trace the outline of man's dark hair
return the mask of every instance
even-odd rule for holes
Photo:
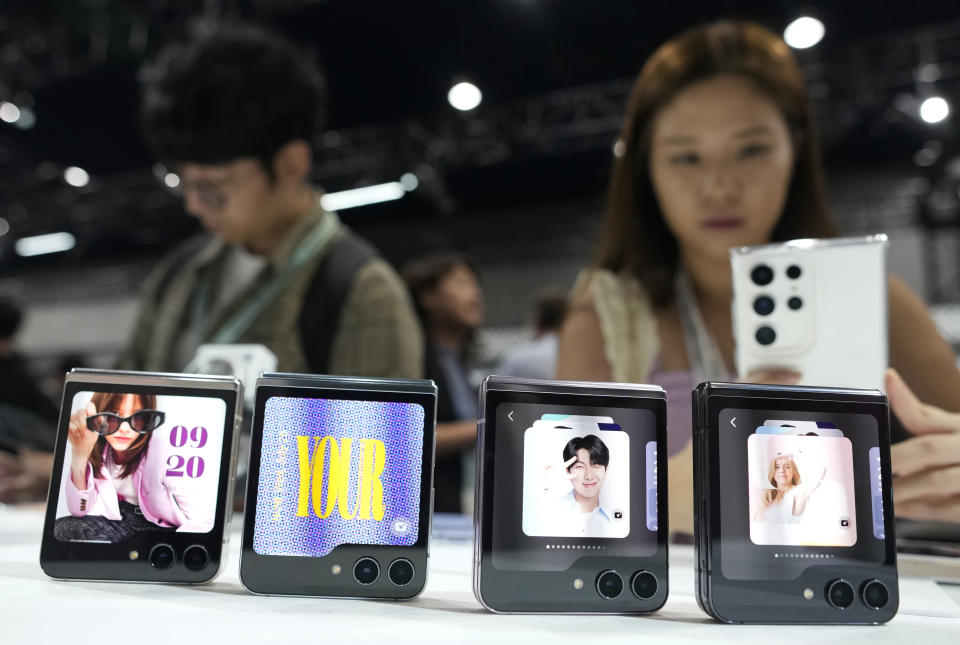
[[[451,250],[438,250],[409,261],[401,267],[400,273],[412,296],[419,316],[425,328],[429,325],[429,320],[419,301],[424,293],[436,288],[456,267],[466,267],[480,281],[479,272],[473,260],[466,254]]]
[[[17,332],[22,320],[22,311],[13,303],[6,300],[0,300],[0,340],[10,339]]]
[[[155,155],[165,162],[223,163],[242,157],[254,157],[260,160],[268,173],[272,173],[274,153],[290,141],[302,139],[310,143],[321,126],[324,97],[323,81],[319,71],[294,45],[278,35],[250,25],[231,24],[197,32],[190,40],[169,45],[141,72],[142,94],[142,122],[147,142]]]
[[[535,324],[538,330],[546,332],[558,330],[561,326],[567,310],[567,297],[564,291],[552,288],[541,290],[536,303],[536,317]]]
[[[577,455],[578,450],[585,449],[589,452],[590,463],[607,467],[609,463],[609,450],[601,439],[594,435],[590,434],[583,437],[576,437],[570,440],[565,446],[563,452],[564,463]],[[573,464],[567,468],[568,471]]]

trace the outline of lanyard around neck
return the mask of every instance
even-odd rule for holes
[[[288,260],[273,276],[246,301],[244,305],[229,318],[207,342],[215,344],[229,344],[237,342],[239,338],[263,312],[283,291],[295,275],[332,239],[339,227],[339,219],[335,213],[326,212],[317,224],[297,243]],[[209,281],[202,281],[193,303],[193,322],[198,325],[202,325],[210,297],[210,288]]]

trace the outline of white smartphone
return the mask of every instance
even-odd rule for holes
[[[884,371],[888,364],[888,280],[886,264],[887,237],[883,234],[865,237],[818,240],[804,239],[769,245],[733,248],[730,252],[733,290],[732,311],[738,373],[742,376],[764,369],[785,368],[802,373],[801,385],[882,389]]]

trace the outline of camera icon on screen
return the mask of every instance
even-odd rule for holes
[[[391,525],[391,531],[396,535],[401,536],[405,536],[409,534],[411,530],[411,523],[407,518],[399,517],[394,519]]]
[[[841,518],[840,521],[840,526],[845,529],[849,528],[849,518]]]
[[[624,513],[618,510],[613,512],[614,519],[620,520],[623,519]]]

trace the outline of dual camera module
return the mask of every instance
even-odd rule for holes
[[[840,610],[848,609],[855,601],[857,594],[852,584],[844,579],[840,578],[831,581],[826,585],[825,594],[828,603],[833,607]],[[890,593],[886,585],[878,579],[871,579],[863,582],[860,586],[860,598],[864,605],[875,610],[881,609],[889,603]]]
[[[624,590],[624,581],[621,575],[613,569],[601,572],[596,579],[596,589],[599,595],[606,599],[616,599]],[[641,570],[634,573],[630,581],[630,587],[634,595],[641,599],[646,600],[654,596],[658,587],[658,581],[654,574],[645,570]]]
[[[360,585],[371,585],[380,577],[380,566],[376,559],[364,556],[357,560],[353,569],[354,578]],[[415,575],[415,569],[413,563],[405,558],[397,558],[391,562],[388,568],[388,578],[394,585],[404,586],[410,583]]]
[[[149,561],[152,567],[159,570],[165,570],[174,565],[177,560],[176,550],[171,545],[164,543],[159,543],[152,548],[149,554]],[[199,571],[205,568],[209,561],[209,556],[206,548],[201,545],[192,545],[183,550],[182,560],[187,569],[191,571]]]
[[[753,283],[761,287],[767,286],[773,282],[776,273],[771,267],[765,264],[759,264],[752,269],[750,276]],[[772,314],[776,307],[774,299],[767,295],[758,295],[753,302],[753,309],[760,316],[768,316]],[[761,345],[771,345],[776,339],[776,332],[771,326],[765,325],[758,328],[755,334],[756,341]],[[798,280],[802,274],[801,266],[793,264],[786,269],[786,277],[792,280]],[[803,300],[797,296],[791,296],[787,301],[787,307],[795,312],[803,307]]]

